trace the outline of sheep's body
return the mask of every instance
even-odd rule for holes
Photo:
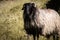
[[[36,11],[35,18],[34,19],[37,26],[38,28],[42,27],[41,28],[43,27],[42,32],[42,34],[46,36],[46,34],[50,34],[54,32],[55,30],[58,31],[59,30],[60,31],[60,18],[57,12],[53,10],[49,9],[39,9]],[[58,33],[60,34],[60,32]],[[41,25],[42,25],[42,26],[41,27]]]
[[[38,40],[39,36],[39,34],[47,37],[48,38],[47,36],[51,37],[48,35],[55,34],[59,34],[60,36],[60,18],[59,14],[55,11],[51,9],[40,9],[36,8],[34,3],[25,3],[23,6],[22,10],[24,10],[23,16],[24,20],[24,29],[25,29],[27,34],[30,35],[32,34],[34,39],[35,40],[35,36],[37,36],[37,40]],[[55,40],[55,39],[54,38],[54,40]],[[57,39],[56,38],[56,40],[57,40]]]

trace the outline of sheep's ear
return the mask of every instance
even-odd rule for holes
[[[21,9],[24,10],[24,7]]]
[[[24,9],[23,7],[22,10]]]
[[[26,5],[23,5],[22,10],[24,10],[25,6]]]

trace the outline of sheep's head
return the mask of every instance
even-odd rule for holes
[[[29,14],[31,14],[32,10],[35,8],[35,4],[33,3],[25,3],[23,6],[22,10],[24,10],[24,13]]]

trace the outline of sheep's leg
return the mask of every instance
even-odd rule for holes
[[[48,35],[46,36],[47,40],[50,40],[50,35]]]
[[[33,35],[33,39],[35,40],[35,35]]]
[[[59,40],[59,37],[58,34],[56,40]]]
[[[54,35],[53,36],[53,40],[59,40],[59,36],[56,34]]]
[[[39,40],[39,34],[37,34],[37,40]]]
[[[37,35],[33,35],[33,40],[36,40],[35,36]]]

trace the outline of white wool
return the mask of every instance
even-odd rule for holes
[[[54,33],[52,32],[57,29],[54,28],[56,28],[60,31],[60,18],[57,12],[53,10],[49,9],[38,9],[35,15],[35,22],[39,28],[41,27],[43,27],[43,31],[42,34],[44,35]],[[43,25],[44,26],[42,26],[42,25]],[[60,32],[59,32],[59,33],[60,33]]]

